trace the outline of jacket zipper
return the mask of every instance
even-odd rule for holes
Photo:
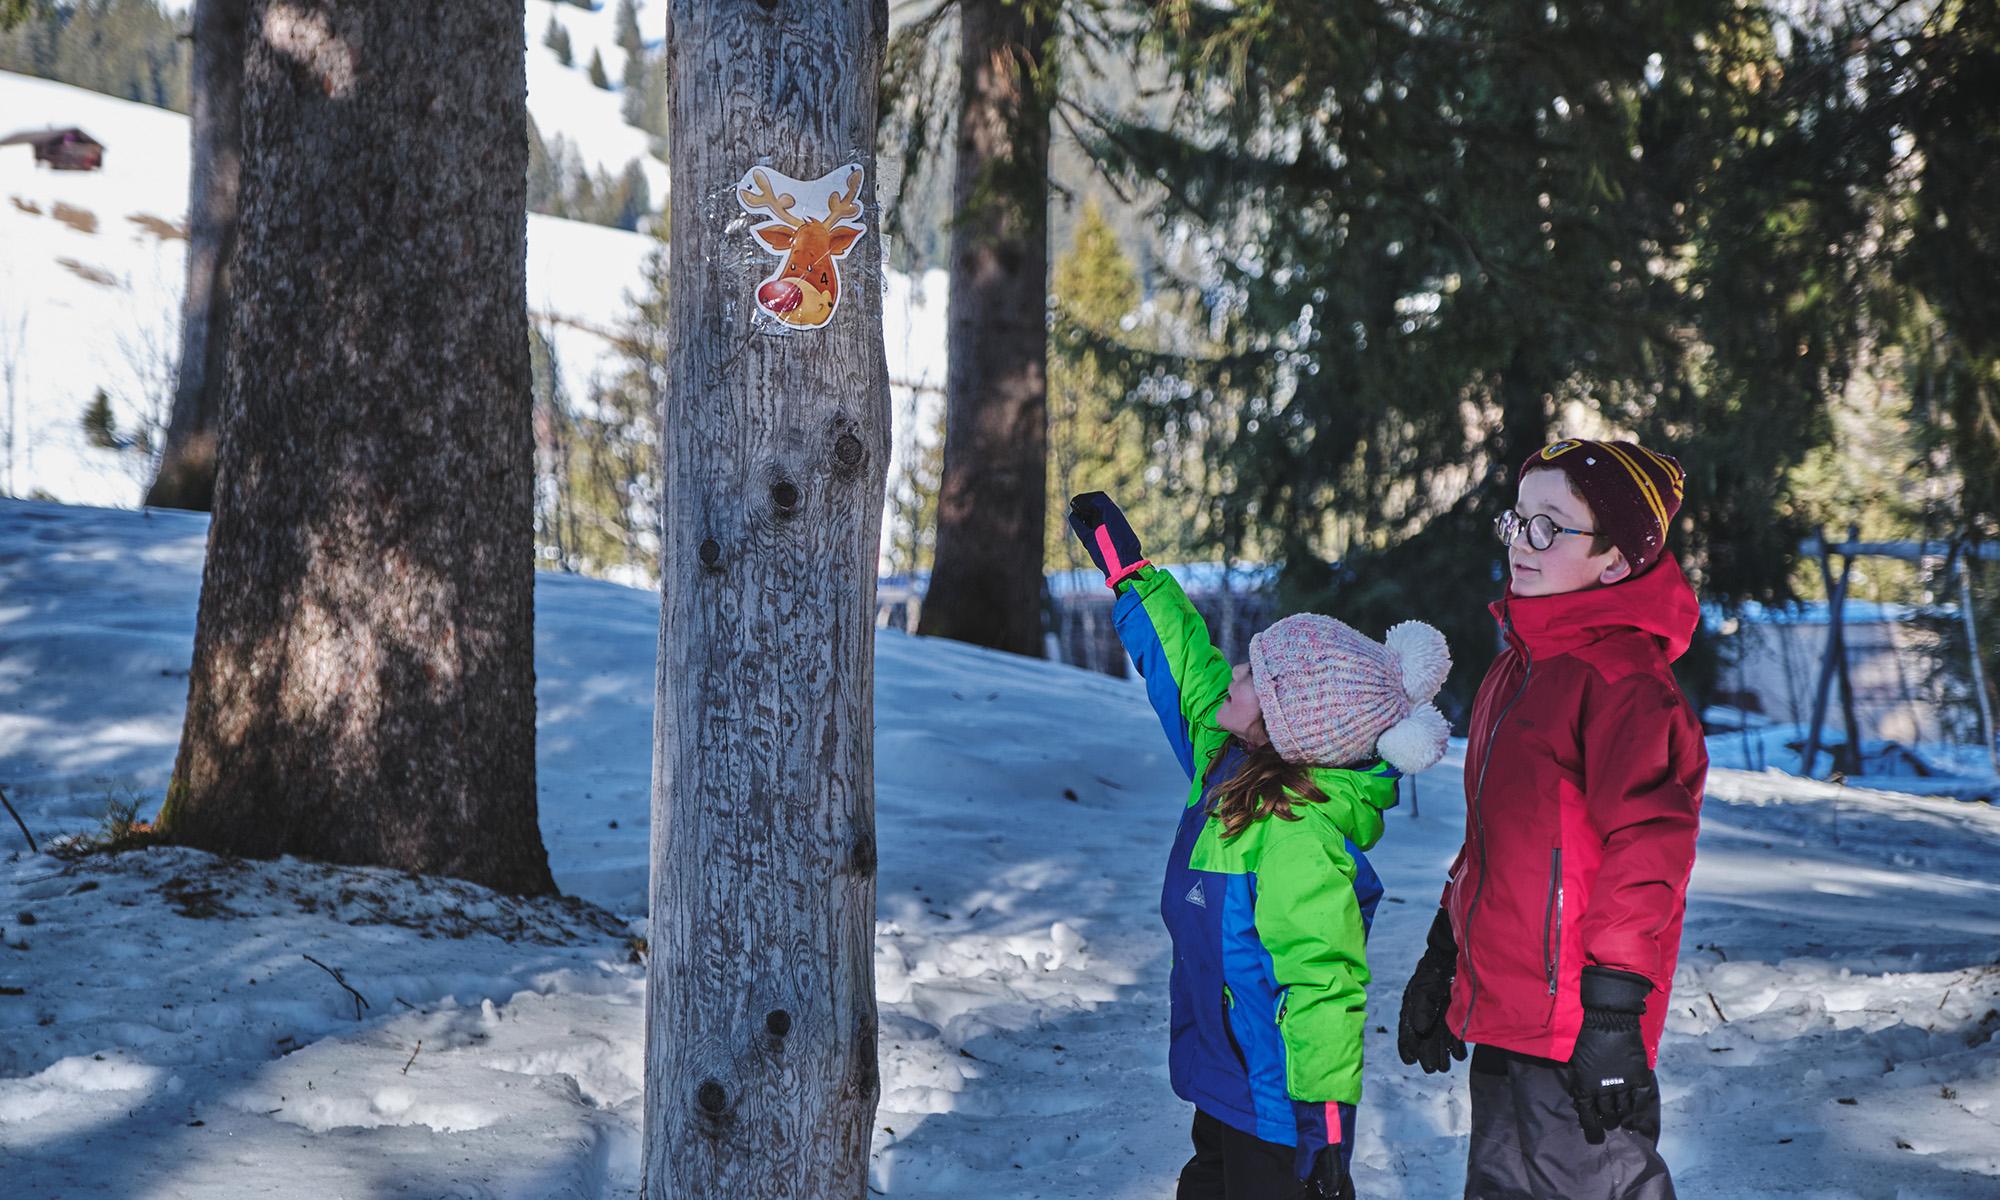
[[[1248,1066],[1247,1058],[1233,1029],[1232,1013],[1234,1005],[1234,998],[1231,989],[1225,984],[1221,990],[1223,1005],[1224,1030],[1230,1047],[1238,1061],[1247,1072]]]
[[[1512,623],[1510,613],[1505,613],[1503,620],[1510,646],[1517,647],[1525,665],[1521,682],[1495,719],[1477,778],[1471,808],[1479,849],[1478,858],[1480,874],[1473,896],[1466,909],[1464,936],[1464,955],[1470,977],[1467,1008],[1457,1036],[1463,1040],[1470,1028],[1479,993],[1479,981],[1471,951],[1472,922],[1487,879],[1487,848],[1483,830],[1483,787],[1493,752],[1506,718],[1524,693],[1532,677],[1534,662],[1531,654]]]
[[[1563,897],[1562,874],[1562,849],[1558,847],[1552,850],[1552,863],[1549,896],[1545,909],[1544,928],[1544,957],[1548,994],[1553,997],[1557,994],[1558,987]],[[1553,924],[1553,938],[1550,931]]]

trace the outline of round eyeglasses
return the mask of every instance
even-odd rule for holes
[[[1562,527],[1546,514],[1538,514],[1531,518],[1525,518],[1519,512],[1510,509],[1497,516],[1494,523],[1495,532],[1502,545],[1511,547],[1525,531],[1529,545],[1536,551],[1548,550],[1554,543],[1557,536],[1564,534],[1587,536],[1594,535],[1596,531]]]

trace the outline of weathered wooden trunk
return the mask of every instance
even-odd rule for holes
[[[192,73],[191,159],[187,254],[179,362],[175,394],[161,459],[145,500],[147,505],[207,511],[212,507],[216,446],[230,307],[230,261],[235,240],[241,155],[241,110],[246,0],[196,0],[192,15]]]
[[[525,71],[521,0],[412,4],[400,0],[252,1],[247,10],[240,217],[218,474],[183,738],[161,825],[166,836],[189,845],[259,857],[284,853],[454,875],[523,894],[554,888],[536,825],[530,394],[525,295]]]
[[[644,1194],[654,1200],[796,1200],[864,1197],[877,1081],[873,960],[875,863],[872,732],[873,595],[889,438],[873,143],[887,10],[878,0],[846,0],[813,6],[757,0],[675,0],[669,6],[671,293],[653,821]],[[870,228],[840,264],[840,306],[822,328],[785,332],[756,306],[756,291],[775,260],[754,241],[735,186],[754,165],[814,180],[852,163],[864,168],[861,220]]]
[[[920,618],[919,632],[1039,657],[1043,651],[1040,595],[1045,537],[1047,450],[1046,330],[1048,283],[1047,185],[1048,111],[1030,68],[1047,62],[1050,6],[1037,0],[962,0],[959,115],[951,239],[946,428],[934,568]]]

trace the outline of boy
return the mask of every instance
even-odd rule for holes
[[[1509,557],[1511,586],[1493,609],[1507,643],[1483,680],[1472,714],[1466,763],[1467,829],[1423,957],[1405,991],[1398,1038],[1403,1061],[1441,1072],[1473,1042],[1467,1200],[1673,1200],[1671,1176],[1657,1151],[1661,1104],[1653,1070],[1668,1007],[1708,759],[1699,724],[1669,667],[1688,647],[1699,613],[1696,595],[1663,544],[1682,497],[1684,475],[1676,461],[1629,442],[1563,440],[1529,457],[1519,475],[1517,508],[1495,522]]]

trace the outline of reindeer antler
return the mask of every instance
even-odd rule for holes
[[[864,174],[858,167],[850,174],[845,193],[831,193],[828,198],[828,219],[829,224],[858,217],[862,211],[860,205],[854,202]]]
[[[757,186],[755,191],[739,189],[739,198],[748,209],[768,211],[791,228],[801,228],[806,222],[793,214],[792,207],[797,201],[789,194],[775,194],[765,174],[760,170],[752,170],[751,177]]]

